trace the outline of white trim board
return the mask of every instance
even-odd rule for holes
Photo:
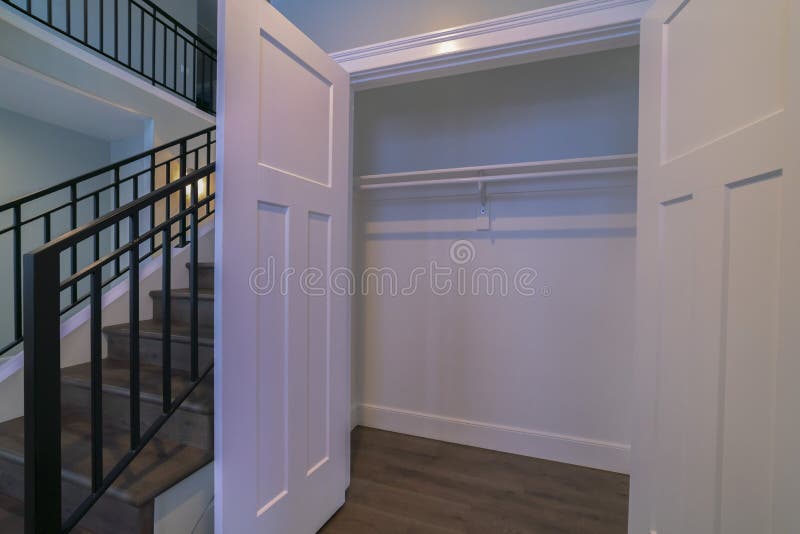
[[[351,74],[351,82],[354,90],[360,90],[555,58],[638,45],[640,21],[653,0],[577,0],[568,3],[509,16],[333,53],[332,57]]]
[[[362,403],[353,422],[364,426],[389,431],[520,455],[627,474],[629,470],[630,445],[584,438],[528,429],[479,422]]]

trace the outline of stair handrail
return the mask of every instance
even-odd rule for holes
[[[25,460],[25,533],[66,533],[72,530],[212,369],[213,361],[204,370],[200,369],[199,354],[198,275],[199,223],[212,213],[216,193],[210,190],[217,164],[213,162],[48,243],[24,256],[24,296],[25,330],[24,340]],[[90,387],[91,453],[91,492],[62,523],[61,472],[60,324],[61,320],[60,294],[88,278],[89,282],[91,383]],[[103,269],[128,255],[129,269],[130,446],[121,460],[106,470],[103,460],[102,323]],[[162,414],[142,432],[140,411],[139,342],[139,267],[144,258],[160,250],[162,261],[162,286],[165,296],[162,300]],[[190,384],[173,399],[171,383],[171,302],[169,298],[173,241],[180,243],[188,237],[190,251]],[[63,252],[92,241],[105,230],[117,228],[125,222],[129,230],[128,241],[69,276],[63,277],[60,271],[60,257]],[[165,208],[163,220],[140,232],[140,223],[162,201]],[[171,205],[176,194],[179,207],[174,211]],[[201,199],[202,183],[208,194]],[[142,246],[149,250],[142,254]]]
[[[88,1],[76,2],[66,1],[62,13],[55,12],[60,6],[54,6],[53,0],[46,0],[43,16],[38,15],[31,0],[0,0],[7,5],[66,37],[145,78],[154,86],[160,87],[192,102],[199,108],[211,114],[215,114],[217,52],[215,47],[150,0],[99,0],[90,5],[96,8],[97,25],[91,29]],[[106,10],[114,15],[112,28],[106,27]],[[78,25],[72,23],[74,9],[81,10],[77,18],[81,32],[77,32]],[[134,38],[135,27],[133,20],[138,11],[139,29]],[[64,15],[64,25],[58,25],[55,19],[60,14]],[[150,31],[149,48],[145,41],[146,29]],[[193,78],[187,78],[190,62]],[[127,52],[122,54],[122,45],[127,45]],[[109,46],[107,35],[113,36]],[[145,59],[150,59],[149,70]],[[160,57],[161,67],[156,66]],[[95,33],[90,35],[90,29]]]
[[[216,126],[212,126],[118,161],[76,177],[22,196],[0,205],[0,218],[11,220],[10,224],[0,227],[0,238],[11,232],[13,243],[13,281],[12,340],[0,340],[0,358],[23,343],[22,288],[22,277],[23,235],[25,228],[40,224],[43,228],[43,242],[47,243],[57,236],[52,233],[52,220],[64,211],[68,213],[70,219],[67,230],[73,230],[78,227],[78,215],[82,203],[91,202],[95,218],[111,210],[121,207],[125,202],[123,188],[131,183],[131,201],[139,198],[142,184],[147,185],[147,192],[159,188],[161,170],[170,181],[174,174],[185,175],[188,168],[196,168],[216,160]],[[79,306],[86,299],[80,297],[76,291],[71,291],[65,312]],[[55,202],[54,206],[47,206],[30,215],[25,213],[32,203],[41,200]],[[107,281],[106,285],[125,274],[126,270],[115,264],[114,271],[115,276]],[[70,270],[73,275],[78,269],[77,253],[70,256]],[[103,211],[100,198],[105,193],[110,195],[110,207]],[[95,181],[107,175],[111,182],[92,186]],[[114,242],[119,243],[120,227],[114,230]],[[69,197],[64,203],[58,196]]]

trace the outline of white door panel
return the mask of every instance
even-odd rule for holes
[[[657,0],[642,25],[638,251],[638,327],[636,389],[637,414],[634,437],[630,519],[630,533],[686,534],[800,532],[798,513],[780,505],[799,481],[780,473],[798,460],[777,454],[796,433],[779,423],[787,403],[798,398],[787,392],[781,377],[796,370],[800,347],[786,325],[799,320],[797,301],[787,305],[783,295],[798,293],[797,236],[785,230],[792,221],[797,225],[798,177],[787,135],[789,111],[800,103],[797,90],[786,84],[796,69],[797,51],[790,49],[790,1],[747,2],[718,0]]]
[[[350,91],[348,74],[265,1],[222,1],[219,6],[221,42],[219,124],[221,145],[218,193],[216,264],[219,287],[216,314],[216,524],[218,532],[314,534],[343,503],[349,475],[349,298],[327,291],[327,279],[334,268],[349,267],[350,151]]]

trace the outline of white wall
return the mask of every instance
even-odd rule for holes
[[[360,245],[358,267],[394,267],[402,288],[415,268],[436,264],[457,269],[449,254],[452,243],[466,239],[475,247],[475,260],[464,265],[468,285],[476,267],[501,267],[512,277],[521,267],[535,268],[537,296],[516,295],[511,286],[508,296],[459,294],[455,287],[448,296],[435,296],[426,277],[415,295],[377,296],[374,285],[358,302],[355,319],[354,403],[360,406],[360,421],[370,426],[624,472],[628,470],[633,346],[636,192],[633,187],[568,193],[513,193],[489,198],[492,232],[475,231],[479,196],[382,201],[360,194],[356,241]],[[371,173],[636,152],[637,83],[636,50],[617,51],[372,91],[356,96],[357,163],[361,173]]]
[[[568,0],[404,0],[400,2],[392,0],[273,0],[272,4],[326,51],[331,52],[471,23],[537,9],[563,3]]]
[[[358,174],[386,173],[425,169],[520,162],[635,152],[637,143],[638,75],[638,47],[604,52],[359,92],[355,95],[355,169]]]
[[[0,108],[0,204],[111,163],[111,145],[108,141],[95,138]],[[0,265],[0,287],[7,288],[0,293],[0,309],[3,315],[0,321],[0,346],[4,346],[13,339],[12,309],[13,301],[13,262],[4,260]],[[42,243],[43,225],[29,226],[22,236],[23,252],[31,250]],[[13,244],[12,233],[0,234],[0,257],[12,258]],[[67,212],[63,212],[52,221],[53,236],[66,230],[69,223]],[[5,227],[11,223],[11,212],[4,212],[0,227]],[[51,206],[68,199],[60,198],[47,205]],[[31,212],[25,211],[23,217],[30,216]]]
[[[0,185],[0,203],[6,202],[22,195],[27,194],[54,183],[54,176],[63,179],[79,175],[110,163],[110,141],[94,138],[4,109],[0,101]]]
[[[477,267],[501,267],[512,277],[523,266],[537,270],[536,296],[508,295],[459,295],[455,285],[448,296],[436,296],[426,284],[412,296],[379,296],[373,292],[361,299],[358,325],[356,402],[366,405],[361,421],[371,426],[620,471],[627,471],[627,448],[630,442],[630,389],[632,377],[635,219],[635,188],[608,193],[525,195],[490,199],[494,231],[475,232],[476,198],[444,201],[372,202],[364,207],[366,224],[363,267],[392,267],[397,271],[401,287],[407,286],[412,269],[431,264],[457,269],[449,254],[453,242],[468,239],[476,249],[476,260],[464,266],[468,285]]]

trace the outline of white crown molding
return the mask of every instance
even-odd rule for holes
[[[350,73],[353,86],[358,90],[547,59],[637,45],[639,41],[639,22],[653,0],[578,0],[573,2],[482,22],[365,46],[332,54],[333,58]]]

